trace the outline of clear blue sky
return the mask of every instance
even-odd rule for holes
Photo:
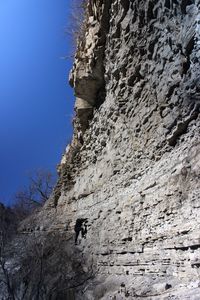
[[[70,37],[64,34],[65,28],[68,22],[70,10],[70,5],[73,0],[0,0],[0,202],[10,204],[14,193],[21,187],[27,183],[27,174],[31,171],[40,168],[44,168],[54,171],[61,158],[64,149],[72,134],[71,120],[73,113],[73,92],[68,83],[68,74],[73,61],[61,59],[71,52],[72,47]]]

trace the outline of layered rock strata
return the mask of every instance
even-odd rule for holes
[[[200,143],[199,135],[200,131],[199,107],[200,99],[200,0],[194,0],[136,1],[120,0],[90,0],[88,8],[87,27],[84,38],[80,43],[70,77],[70,82],[73,86],[77,97],[74,135],[72,143],[68,148],[59,167],[60,179],[52,197],[34,222],[40,222],[43,230],[50,231],[59,230],[68,236],[70,248],[75,250],[82,263],[85,274],[92,270],[92,275],[75,290],[77,299],[199,299],[200,289]],[[86,239],[79,238],[79,244],[74,247],[74,224],[78,218],[88,218]]]

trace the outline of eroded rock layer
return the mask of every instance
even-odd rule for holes
[[[150,0],[146,1],[112,0],[90,0],[85,38],[78,50],[70,79],[77,97],[74,138],[59,167],[60,177],[55,193],[40,214],[42,228],[48,230],[65,230],[69,238],[69,244],[77,250],[82,261],[84,271],[93,273],[76,290],[76,299],[199,299],[200,289],[200,138],[199,104],[200,100],[200,0]],[[86,239],[79,237],[78,245],[74,246],[74,225],[78,218],[88,218]]]

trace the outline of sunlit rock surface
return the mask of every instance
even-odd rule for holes
[[[60,177],[54,193],[42,212],[32,219],[32,224],[24,224],[21,229],[25,231],[29,225],[34,229],[39,222],[41,230],[49,232],[58,231],[62,232],[74,254],[82,265],[85,275],[85,281],[80,282],[74,289],[75,299],[182,299],[199,299],[200,295],[200,128],[199,114],[200,94],[200,0],[135,1],[121,0],[90,0],[85,38],[79,46],[69,81],[74,88],[77,97],[73,139],[58,168]],[[84,240],[79,236],[78,245],[74,245],[74,224],[78,218],[88,218],[87,234]]]

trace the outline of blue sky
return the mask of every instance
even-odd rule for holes
[[[70,8],[72,0],[0,0],[0,202],[11,204],[14,193],[27,183],[27,174],[39,168],[49,169],[54,172],[67,143],[70,139],[72,134],[71,122],[73,113],[73,92],[68,83],[68,74],[73,61],[61,59],[72,52],[72,42],[69,36],[64,34],[65,28],[69,21]]]

